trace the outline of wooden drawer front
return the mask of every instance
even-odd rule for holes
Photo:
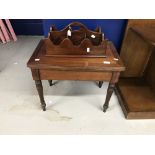
[[[90,80],[105,81],[109,81],[111,79],[112,73],[110,72],[89,72],[73,71],[59,71],[47,70],[43,69],[45,70],[40,70],[40,78],[43,80],[49,80],[47,79],[56,80]]]

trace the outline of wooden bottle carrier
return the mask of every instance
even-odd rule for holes
[[[109,42],[106,39],[105,41],[100,27],[96,27],[95,31],[88,30],[86,26],[81,23],[77,22],[73,22],[71,23],[63,29],[59,31],[53,26],[50,29],[50,33],[49,31],[48,39],[45,41],[47,42],[46,47],[46,56],[63,56],[71,57],[75,56],[86,57],[106,57],[107,42]]]

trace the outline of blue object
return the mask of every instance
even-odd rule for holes
[[[44,36],[47,37],[49,30],[51,25],[55,25],[58,30],[60,30],[64,28],[65,26],[74,21],[78,21],[82,23],[88,27],[90,29],[94,30],[97,26],[101,26],[102,30],[104,33],[106,38],[112,41],[118,50],[120,49],[121,43],[124,35],[124,31],[126,26],[127,20],[125,19],[44,19],[43,22],[43,26]]]
[[[44,34],[43,29],[43,20],[41,19],[12,19],[10,20],[16,34],[19,35],[42,35]]]

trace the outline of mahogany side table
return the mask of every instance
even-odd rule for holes
[[[100,86],[102,85],[102,81],[108,81],[109,85],[107,91],[105,102],[103,106],[103,110],[105,113],[108,108],[110,99],[114,89],[116,83],[118,82],[119,78],[120,72],[125,70],[125,68],[121,61],[119,56],[112,42],[108,41],[107,53],[107,57],[103,58],[99,57],[73,57],[75,56],[69,57],[51,57],[46,55],[46,47],[45,49],[47,39],[46,38],[42,40],[41,40],[38,45],[27,64],[27,66],[31,69],[33,80],[35,80],[36,88],[37,88],[40,99],[41,105],[44,112],[46,109],[46,104],[44,99],[42,81],[40,80],[50,80],[48,81],[55,80],[83,80],[96,81],[100,81]]]

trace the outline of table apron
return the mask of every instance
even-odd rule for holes
[[[112,72],[104,71],[106,72],[96,72],[84,71],[86,72],[82,71],[60,71],[45,69],[40,69],[38,72],[40,80],[89,80],[96,81],[94,80],[99,81],[110,81],[110,80],[112,76]],[[34,78],[32,79],[37,80],[38,77],[34,76],[32,77]],[[32,74],[33,76],[33,72],[32,70]]]

